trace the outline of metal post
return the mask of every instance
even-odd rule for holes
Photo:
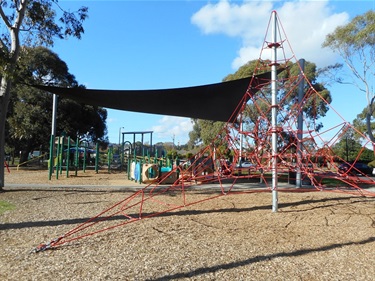
[[[69,178],[70,162],[70,136],[68,136],[66,157],[66,177]]]
[[[95,172],[98,173],[99,161],[99,143],[96,143],[96,149],[95,164]]]
[[[109,174],[111,170],[111,163],[113,155],[113,147],[111,147],[113,146],[109,147],[107,155],[108,172]]]
[[[273,25],[272,26],[273,30],[271,48],[272,46],[271,71],[271,78],[272,82],[271,86],[272,98],[272,211],[277,213],[278,209],[278,202],[277,179],[277,119],[277,83],[276,85],[277,79],[277,46],[278,48],[277,39],[277,30],[276,13],[274,10],[272,13],[272,21]]]
[[[119,144],[118,151],[119,156],[120,155],[120,151],[121,141],[121,137],[122,129],[124,129],[124,127],[120,127],[119,130],[119,141],[118,146]]]
[[[51,135],[56,135],[56,121],[57,107],[57,103],[58,99],[56,94],[53,94],[53,100],[52,117],[52,122],[51,131]]]
[[[53,134],[52,133],[50,141],[49,162],[49,180],[51,180],[54,167],[53,164],[53,158],[54,142],[54,138],[55,138]]]
[[[133,144],[134,154],[134,158],[136,158],[136,150],[135,139],[136,135],[137,134],[133,133]]]
[[[152,137],[153,132],[151,132],[150,135],[150,146],[151,152],[149,153],[153,153],[152,148],[153,150],[153,135]]]
[[[120,160],[120,172],[123,171],[124,161],[124,133],[121,134],[122,138],[120,148],[121,149],[119,154]]]
[[[240,122],[240,146],[239,155],[239,159],[238,163],[240,168],[242,167],[242,163],[243,149],[243,122],[242,117],[241,115]],[[240,174],[241,173],[241,169],[239,169]]]
[[[59,135],[58,139],[56,155],[56,179],[60,178],[59,177],[60,167],[60,151],[61,147],[60,140],[61,142],[61,138]]]
[[[53,172],[54,168],[53,157],[54,159],[54,149],[55,143],[54,139],[56,134],[56,122],[57,102],[57,95],[53,93],[52,117],[51,132],[51,134],[49,160],[49,180],[51,180],[51,176]]]
[[[142,147],[141,145],[142,153],[142,157],[144,157],[144,133],[141,133],[141,143]]]
[[[79,137],[77,137],[76,143],[75,158],[75,176],[77,176],[79,167]]]
[[[62,174],[63,158],[64,154],[63,156],[64,146],[65,140],[65,136],[60,137],[62,138],[60,146],[59,155],[59,171],[60,175]]]
[[[305,60],[300,58],[299,62],[300,68],[299,80],[298,95],[298,108],[297,129],[297,158],[296,183],[296,187],[299,188],[302,186],[301,176],[302,160],[302,153],[303,125],[303,110],[302,108],[303,106],[302,101],[303,103],[304,89],[304,74],[303,76]]]
[[[84,150],[83,159],[83,171],[85,174],[86,168],[86,158],[87,152],[86,143],[85,146],[83,150]]]

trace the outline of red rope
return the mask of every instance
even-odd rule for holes
[[[362,133],[357,130],[340,115],[331,106],[314,88],[303,73],[308,90],[301,106],[295,100],[299,77],[286,72],[278,86],[279,93],[278,112],[278,125],[275,131],[278,136],[278,151],[273,159],[271,150],[272,134],[270,118],[272,108],[269,90],[270,80],[258,81],[262,88],[256,94],[244,93],[244,97],[239,103],[235,112],[239,112],[237,116],[231,116],[230,121],[237,120],[238,122],[228,122],[210,145],[206,146],[190,160],[191,165],[186,168],[176,167],[158,182],[152,183],[120,201],[83,223],[48,243],[39,245],[35,250],[37,252],[49,249],[96,234],[148,218],[157,216],[228,195],[262,192],[271,192],[271,184],[269,176],[272,172],[272,161],[277,161],[278,192],[312,192],[316,191],[339,192],[360,196],[375,197],[375,192],[362,188],[363,186],[374,187],[375,183],[373,179],[365,175],[357,176],[340,175],[333,151],[333,146],[338,143],[349,129],[356,131],[369,145],[375,145]],[[320,132],[316,131],[316,115],[319,111],[316,107],[322,105],[329,107],[339,118],[339,124],[335,124],[330,128]],[[314,106],[311,110],[314,124],[309,127],[305,119],[307,131],[297,132],[297,115],[304,112],[304,105]],[[292,60],[285,55],[288,42],[280,24],[279,45],[285,57],[277,61],[286,67]],[[256,74],[269,69],[269,59],[262,59],[262,53],[269,47],[266,40],[254,73]],[[290,183],[297,171],[301,173],[301,177],[310,182],[310,187],[297,188]],[[181,175],[174,183],[166,185],[164,183],[170,176],[176,174]],[[241,168],[242,160],[250,161],[257,169]],[[320,166],[316,160],[321,157],[325,166]],[[365,150],[364,146],[358,153],[357,160]],[[232,163],[227,164],[228,156],[234,157]],[[303,135],[303,140],[298,139],[299,132]],[[288,67],[283,71],[290,72]],[[296,58],[292,50],[292,58]],[[248,185],[241,184],[244,180]],[[238,124],[243,124],[243,130]],[[299,146],[300,142],[302,146],[301,152]],[[193,194],[199,198],[194,199]]]
[[[5,162],[4,160],[4,165],[7,169],[8,173],[10,173],[10,171],[9,167],[6,160]]]

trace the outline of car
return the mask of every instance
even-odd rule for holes
[[[363,163],[355,162],[357,163],[343,163],[339,165],[338,170],[340,174],[360,175],[372,175],[373,173],[373,168],[372,168],[367,165]]]
[[[257,165],[252,163],[248,161],[245,161],[241,163],[242,164],[237,163],[233,170],[233,174],[236,175],[248,175],[252,172],[255,172],[257,169]]]
[[[238,164],[237,163],[236,168],[256,168],[256,165],[248,161],[245,161],[240,164]]]

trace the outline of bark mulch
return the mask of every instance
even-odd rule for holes
[[[12,171],[5,178],[6,186],[0,196],[0,200],[12,204],[15,208],[0,215],[0,280],[7,280],[374,280],[375,272],[375,197],[368,198],[333,192],[279,192],[279,212],[271,212],[272,197],[270,192],[229,195],[206,201],[151,218],[145,219],[67,243],[55,249],[34,253],[35,247],[65,233],[119,201],[133,194],[126,186],[135,184],[127,181],[123,173],[81,173],[77,176],[54,178],[49,181],[47,171]],[[195,191],[186,194],[191,202],[213,196],[216,191]],[[170,202],[179,198],[179,193],[166,193],[157,197],[161,201]],[[111,219],[118,224],[127,219],[120,214]]]

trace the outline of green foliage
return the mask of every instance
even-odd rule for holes
[[[361,161],[365,163],[368,163],[373,161],[375,157],[374,156],[374,151],[367,148],[364,148],[364,149],[360,156],[359,161]]]
[[[366,111],[360,114],[365,114],[366,124],[366,129],[362,132],[366,132],[369,138],[375,143],[375,139],[373,133],[373,124],[371,124],[373,113],[375,109],[374,104],[375,95],[371,88],[371,84],[375,73],[374,63],[375,53],[375,11],[371,10],[364,14],[356,16],[352,21],[345,25],[337,27],[333,33],[327,35],[322,47],[328,47],[339,54],[344,61],[352,75],[350,81],[342,81],[342,79],[336,79],[337,82],[342,83],[349,83],[355,85],[360,91],[366,93],[367,104]]]
[[[189,143],[196,145],[200,143],[204,146],[210,145],[214,141],[213,145],[219,149],[226,149],[219,146],[223,145],[221,140],[225,136],[225,132],[223,130],[225,122],[217,122],[209,120],[195,119],[193,121],[194,125],[193,126],[193,130],[189,134],[190,138]],[[195,146],[190,146],[191,149]]]
[[[80,7],[75,13],[62,10],[61,6],[58,5],[58,1],[54,0],[32,0],[34,1],[29,1],[25,13],[25,18],[22,24],[23,29],[29,28],[32,31],[27,38],[27,42],[31,45],[43,45],[52,46],[55,38],[63,39],[72,36],[77,37],[79,40],[84,32],[83,22],[88,16],[88,7]],[[11,4],[11,8],[13,9],[9,15],[14,18],[17,14],[13,5]],[[54,4],[57,8],[58,14],[54,9]],[[10,1],[1,1],[4,2],[12,2]]]
[[[174,149],[170,150],[168,150],[167,153],[167,158],[172,159],[176,159],[178,156],[179,158],[179,156],[176,150]]]
[[[31,47],[40,45],[45,46],[52,46],[56,38],[62,39],[72,36],[80,39],[84,32],[83,25],[84,20],[87,18],[88,8],[84,7],[79,8],[77,12],[71,12],[63,10],[58,4],[58,0],[42,0],[22,1],[2,0],[0,3],[0,15],[3,24],[2,32],[0,35],[0,76],[2,77],[0,87],[0,150],[4,152],[5,146],[5,138],[8,134],[5,130],[7,125],[6,120],[9,102],[10,102],[13,83],[19,77],[17,65],[22,47]],[[4,171],[0,169],[0,190],[4,185]],[[4,153],[0,153],[0,162],[3,163],[4,159]],[[53,9],[53,5],[57,7],[58,13]]]
[[[15,205],[12,204],[6,201],[0,201],[0,215],[7,211],[9,211],[15,209]]]
[[[365,47],[371,47],[375,45],[375,13],[372,9],[364,14],[356,16],[351,22],[343,26],[337,27],[333,33],[327,35],[325,42],[323,43],[323,47],[329,47],[334,50],[345,53],[343,55],[348,55],[359,52]]]
[[[358,132],[363,132],[365,135],[368,131],[367,117],[368,111],[368,107],[364,108],[362,112],[357,115],[356,119],[353,120],[353,125],[358,131],[356,134],[357,137],[363,137],[363,135],[359,133]],[[369,124],[372,131],[373,133],[375,130],[375,122],[370,122],[370,124]],[[375,112],[372,112],[372,120],[374,120],[375,116]]]
[[[336,156],[345,161],[352,162],[356,160],[360,162],[366,163],[370,162],[374,160],[374,152],[366,147],[363,147],[361,143],[357,140],[355,138],[353,134],[351,135],[350,134],[347,136],[343,136],[338,143],[331,148]],[[356,157],[360,154],[359,158]]]
[[[40,47],[22,47],[20,57],[17,63],[17,73],[15,82],[18,84],[38,84],[55,86],[66,87],[77,87],[78,83],[75,79],[74,75],[70,74],[67,64],[59,58],[59,56],[46,47],[38,46]]]
[[[304,73],[309,82],[310,83],[304,82],[304,95],[305,101],[303,107],[304,117],[306,122],[310,121],[310,122],[315,124],[315,130],[319,131],[324,126],[316,121],[325,116],[329,109],[329,104],[333,101],[329,91],[323,84],[319,82],[319,75],[321,72],[313,62],[306,61],[304,65]],[[298,81],[298,76],[300,72],[300,66],[296,63],[289,63],[286,70],[280,73],[279,78],[282,84],[281,89],[285,89],[280,98],[281,99],[285,98],[285,102],[286,110],[289,111],[293,109],[298,96],[298,87],[295,86]]]
[[[305,83],[306,100],[304,104],[303,110],[305,114],[305,118],[315,124],[314,129],[318,131],[324,126],[320,123],[316,121],[325,115],[329,109],[327,102],[330,103],[332,99],[329,91],[325,88],[323,84],[318,82],[320,73],[315,64],[310,62],[305,62],[305,68],[304,72],[311,84]],[[271,101],[271,91],[270,87],[265,86],[262,91],[257,93],[255,99],[247,104],[243,114],[244,129],[252,134],[253,140],[264,140],[267,136],[262,134],[262,132],[267,133],[270,125],[271,115],[270,107]],[[289,63],[287,66],[281,66],[286,69],[279,74],[280,89],[284,89],[284,91],[280,90],[279,99],[284,101],[284,110],[289,111],[295,110],[294,108],[298,93],[296,85],[300,68],[298,64]],[[224,123],[204,120],[194,120],[194,125],[193,130],[189,135],[191,144],[201,141],[204,145],[208,144],[217,137],[217,146],[223,136],[221,136]],[[259,61],[253,60],[240,67],[236,72],[225,77],[223,80],[226,81],[253,76],[255,69],[259,69]],[[269,62],[262,62],[262,72],[269,71]],[[280,118],[287,118],[289,116],[279,115],[279,122],[285,122]],[[311,86],[320,94],[318,95],[313,91],[311,91]],[[320,99],[321,95],[325,100]],[[260,112],[264,113],[261,116]]]
[[[306,103],[305,101],[303,110],[305,114],[305,118],[309,119],[316,124],[314,128],[317,130],[321,129],[324,125],[315,123],[318,119],[326,115],[326,114],[329,109],[328,105],[332,100],[330,93],[324,86],[323,84],[318,82],[319,75],[321,72],[317,69],[315,64],[307,61],[306,60],[304,73],[310,82],[315,91],[319,92],[319,96],[315,92],[310,89],[310,84],[305,83]],[[297,88],[295,85],[298,81],[298,77],[300,70],[298,63],[290,63],[286,66],[283,67],[287,68],[279,74],[280,88],[285,90],[280,93],[279,100],[285,100],[286,111],[292,110],[298,95]],[[253,126],[258,123],[259,111],[264,112],[270,119],[270,112],[266,113],[271,103],[271,91],[265,87],[262,93],[262,98],[257,99],[255,103],[248,103],[245,113],[248,118],[248,125],[250,130],[255,128]],[[258,65],[258,61],[254,60],[249,62],[240,68],[235,74],[229,75],[224,79],[226,81],[230,79],[237,79],[246,77],[252,75],[255,69]],[[325,100],[320,99],[321,95]],[[282,122],[284,120],[278,120]]]
[[[186,156],[187,159],[190,159],[194,156],[193,153],[189,152],[188,152]]]
[[[201,136],[201,129],[198,122],[198,119],[192,119],[193,126],[193,130],[189,132],[189,138],[188,145],[189,149],[192,149],[202,141]]]
[[[7,119],[8,125],[8,137],[7,144],[17,148],[17,150],[24,150],[28,153],[31,150],[41,146],[45,148],[49,146],[52,110],[52,95],[24,84],[48,84],[58,86],[77,87],[78,85],[73,75],[68,72],[68,67],[58,56],[58,55],[43,47],[36,48],[24,48],[18,64],[18,78],[14,86]],[[78,135],[86,134],[86,137],[91,141],[103,140],[106,133],[106,125],[107,111],[103,108],[80,104],[74,101],[67,99],[60,99],[58,102],[57,119],[57,135],[65,134],[75,140]]]
[[[218,122],[207,120],[198,120],[198,123],[201,130],[201,138],[205,146],[211,143],[221,132],[223,128],[224,124],[224,122]]]
[[[251,77],[253,75],[254,71],[258,64],[258,62],[257,60],[253,60],[248,62],[239,68],[235,73],[227,75],[223,80],[224,81],[230,81],[247,77]],[[265,69],[264,73],[266,71]]]

